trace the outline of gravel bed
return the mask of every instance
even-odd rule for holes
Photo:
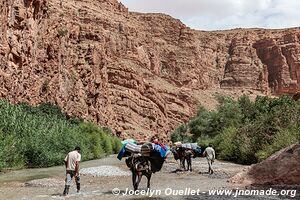
[[[25,187],[59,187],[57,186],[62,187],[64,186],[64,180],[61,180],[53,178],[46,178],[42,179],[38,179],[25,182]]]
[[[125,171],[119,168],[120,167],[112,166],[101,166],[97,167],[83,168],[80,170],[80,175],[89,175],[94,177],[107,176],[105,177],[120,176],[129,176],[132,174],[128,171]]]

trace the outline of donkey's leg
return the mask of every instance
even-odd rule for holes
[[[150,182],[152,173],[150,172],[151,173],[147,173],[149,174],[145,176],[147,176],[147,181],[148,179],[147,184],[147,188],[151,189],[150,188]]]
[[[192,171],[192,161],[191,156],[188,157],[188,163],[189,161],[188,166],[189,164],[189,170]]]
[[[133,169],[132,174],[132,179],[134,190],[137,190],[135,189],[136,185],[136,180],[137,176],[135,171]]]
[[[137,172],[137,180],[135,186],[134,185],[134,190],[137,190],[142,177],[142,173],[141,172]]]
[[[187,155],[186,160],[187,164],[187,168],[186,171],[189,171],[190,167],[189,157]]]
[[[182,160],[184,170],[186,170],[185,161],[186,163],[186,158],[184,156]]]
[[[183,158],[179,158],[180,164],[180,171],[183,167]]]

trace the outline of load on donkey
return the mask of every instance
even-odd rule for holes
[[[162,167],[166,157],[168,155],[169,149],[164,144],[157,142],[150,143],[138,144],[133,140],[123,141],[123,146],[121,150],[118,155],[118,159],[120,160],[124,157],[127,157],[125,161],[127,166],[131,170],[132,174],[132,179],[134,190],[137,190],[140,182],[143,175],[147,177],[147,188],[150,188],[150,182],[152,174],[153,173],[160,171]]]
[[[192,171],[192,158],[201,157],[202,153],[201,148],[197,143],[187,143],[183,144],[180,142],[175,142],[175,147],[172,151],[175,160],[180,160],[180,167],[183,167],[187,172],[188,170]],[[185,161],[187,161],[187,169],[185,166]]]

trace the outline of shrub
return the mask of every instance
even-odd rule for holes
[[[200,106],[197,111],[197,116],[191,120],[188,124],[190,131],[193,136],[194,139],[203,135],[208,135],[210,131],[207,129],[210,127],[212,127],[210,123],[212,122],[211,118],[212,118],[213,113],[207,111],[204,107]]]
[[[121,149],[123,145],[122,144],[119,138],[115,137],[113,137],[112,141],[113,153],[118,153]]]
[[[217,157],[221,159],[233,161],[244,164],[248,164],[255,163],[269,156],[276,151],[298,141],[299,141],[300,123],[300,102],[296,102],[287,96],[282,96],[278,98],[273,98],[262,96],[258,96],[254,102],[250,101],[249,97],[243,95],[236,101],[229,97],[217,96],[218,106],[214,111],[209,111],[200,106],[196,116],[190,120],[184,130],[189,130],[193,137],[189,137],[193,141],[197,141],[200,146],[204,147],[212,142],[216,150]],[[177,128],[171,136],[171,140],[178,140],[182,139],[183,135],[186,135],[182,128]]]
[[[292,125],[287,129],[283,129],[276,133],[271,143],[264,145],[264,146],[261,150],[257,152],[256,156],[258,159],[260,161],[270,156],[277,151],[288,146],[297,143],[299,140],[300,142],[300,124],[296,125]]]
[[[172,142],[176,142],[180,141],[186,143],[184,142],[189,142],[193,139],[191,137],[187,135],[187,127],[186,125],[182,125],[178,127],[171,135],[171,140]]]
[[[214,144],[214,139],[208,136],[199,136],[201,137],[197,138],[196,142],[203,150],[207,147],[208,147],[209,144]]]
[[[112,154],[113,152],[112,138],[106,135],[103,135],[102,140],[102,147],[106,153],[107,154]]]
[[[228,160],[233,160],[238,161],[237,148],[235,140],[237,136],[237,129],[234,127],[228,127],[230,128],[226,128],[220,135],[216,136],[213,143],[216,148],[216,151],[219,152],[218,157],[219,159]]]
[[[15,138],[11,135],[4,135],[2,131],[0,129],[0,150],[1,148],[0,155],[0,171],[4,168],[11,168],[12,166],[15,168],[19,168],[23,166],[24,166],[24,162],[23,157],[20,153],[17,148],[17,143],[19,142],[13,139]]]
[[[75,146],[80,146],[82,150],[82,159],[86,160],[99,158],[113,152],[113,142],[115,152],[119,147],[119,139],[113,137],[109,134],[104,132],[100,127],[88,122],[83,122],[83,120],[70,117],[61,112],[60,108],[49,103],[42,104],[36,107],[32,107],[27,104],[23,103],[19,105],[11,105],[6,101],[0,100],[0,170],[4,168],[37,167],[44,167],[62,164],[64,158],[69,151],[73,150]]]
[[[68,34],[68,30],[66,29],[61,28],[61,29],[58,30],[58,35],[59,37],[63,37],[67,35]]]

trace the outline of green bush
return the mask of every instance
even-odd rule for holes
[[[204,149],[210,145],[208,144],[214,144],[214,139],[208,136],[201,136],[195,141],[193,142],[195,142],[203,149]]]
[[[0,100],[0,161],[0,170],[4,168],[37,167],[44,167],[58,165],[62,164],[64,158],[69,151],[73,150],[75,146],[80,146],[82,150],[82,156],[83,160],[95,159],[116,152],[119,147],[120,140],[105,131],[101,128],[89,122],[84,122],[80,119],[70,117],[61,112],[60,108],[54,105],[47,103],[42,104],[36,107],[32,107],[27,104],[12,105],[6,101]]]
[[[121,150],[122,146],[123,146],[121,142],[117,137],[113,137],[112,141],[113,153],[117,153]]]
[[[219,96],[217,98],[219,105],[218,103],[217,112],[217,116],[216,120],[218,120],[218,129],[220,132],[226,128],[233,126],[233,127],[238,126],[241,122],[242,116],[242,111],[240,106],[238,102],[234,100],[231,97]]]
[[[196,116],[190,120],[184,130],[189,130],[193,137],[189,137],[193,142],[197,142],[200,146],[204,147],[211,143],[213,144],[216,150],[217,157],[221,159],[228,160],[244,164],[248,164],[255,163],[269,156],[278,150],[299,141],[300,123],[300,103],[295,101],[288,96],[283,96],[276,98],[272,98],[264,96],[258,96],[255,101],[251,101],[248,96],[243,95],[236,101],[229,97],[217,96],[218,105],[216,109],[212,111],[208,111],[204,107],[200,106]],[[185,133],[179,126],[171,136],[171,141],[181,139]]]
[[[259,160],[260,161],[267,158],[268,157],[277,151],[284,148],[288,146],[296,143],[300,141],[300,124],[296,125],[292,125],[287,129],[283,129],[278,132],[275,134],[271,143],[264,146],[263,149],[257,152],[256,156]]]
[[[188,124],[190,131],[193,136],[194,139],[199,137],[203,135],[209,135],[210,129],[209,131],[209,127],[213,127],[210,123],[214,120],[210,120],[213,118],[213,113],[207,111],[204,107],[200,106],[197,111],[197,116],[191,120]]]
[[[238,161],[238,154],[237,156],[238,146],[236,145],[237,129],[234,127],[231,127],[227,128],[220,134],[215,138],[213,144],[216,148],[217,152],[221,152],[218,154],[218,158],[220,159],[227,160],[233,160]]]
[[[112,154],[113,152],[112,138],[106,135],[103,135],[102,140],[102,147],[105,151],[107,154]]]
[[[171,141],[173,142],[177,142],[179,141],[184,142],[188,142],[192,141],[192,138],[191,137],[187,135],[187,127],[186,125],[182,125],[180,126],[172,133],[171,134]]]
[[[67,35],[68,34],[68,30],[66,29],[61,28],[61,29],[58,30],[57,33],[58,31],[58,36],[61,37],[63,37]]]
[[[18,141],[14,140],[14,137],[11,135],[4,135],[2,131],[0,129],[0,150],[1,148],[0,155],[0,169],[5,168],[11,168],[11,166],[14,166],[15,168],[19,168],[23,166],[24,164],[24,160],[22,154],[18,151],[17,146]]]

